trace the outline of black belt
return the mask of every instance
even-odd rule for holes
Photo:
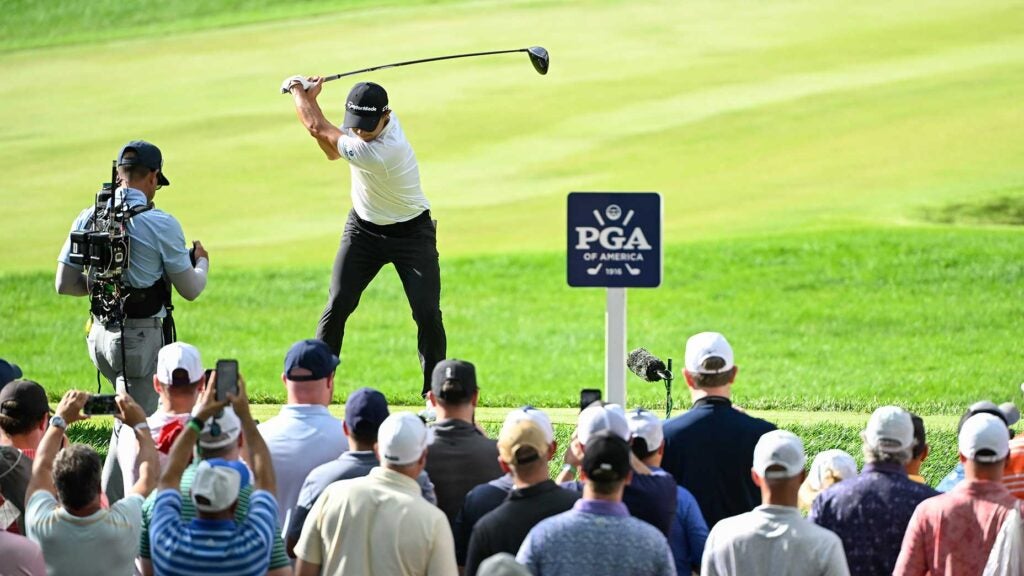
[[[354,210],[350,213],[360,227],[372,233],[384,236],[405,236],[410,234],[422,226],[431,222],[430,210],[426,210],[409,220],[392,224],[384,225],[375,224],[359,217]]]

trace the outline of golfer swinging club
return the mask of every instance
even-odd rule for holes
[[[326,342],[340,356],[346,320],[357,307],[362,292],[385,264],[393,263],[400,277],[418,329],[417,342],[421,366],[424,376],[422,394],[429,392],[432,369],[446,354],[446,338],[440,307],[440,278],[435,225],[431,219],[429,202],[422,191],[416,157],[395,114],[389,109],[387,92],[378,84],[367,82],[357,83],[348,94],[344,122],[340,129],[326,119],[317,101],[324,78],[295,76],[285,80],[282,88],[292,93],[299,120],[315,139],[329,160],[346,159],[350,165],[352,208],[347,219],[333,268],[328,301],[319,321],[316,336]]]

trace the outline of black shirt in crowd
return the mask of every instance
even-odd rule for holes
[[[466,576],[474,576],[481,562],[494,554],[505,552],[515,555],[529,532],[541,520],[569,510],[580,497],[581,493],[561,488],[550,479],[522,489],[514,489],[504,503],[482,517],[476,524],[472,531],[466,561]]]

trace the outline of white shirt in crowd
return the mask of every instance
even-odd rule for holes
[[[121,472],[124,488],[124,494],[130,494],[140,475],[137,459],[139,448],[137,439],[131,428],[114,422],[119,431],[117,435],[117,457]],[[174,421],[178,421],[183,425],[187,424],[191,414],[170,414],[160,408],[146,419],[154,441],[158,439],[164,426]],[[158,452],[159,461],[161,470],[165,468],[168,458],[168,454]]]
[[[276,498],[284,535],[288,531],[292,509],[296,505],[301,488],[308,474],[316,467],[337,458],[349,448],[340,420],[332,416],[325,405],[283,405],[279,414],[258,427],[271,455],[277,483]]]
[[[387,225],[410,220],[431,207],[422,190],[417,160],[411,146],[405,136],[396,114],[392,112],[387,124],[378,137],[366,143],[350,129],[342,129],[343,134],[337,143],[340,155],[349,162],[351,174],[351,194],[353,207],[357,215],[362,219],[378,225]]]
[[[752,511],[719,521],[710,531],[704,548],[701,576],[748,574],[785,574],[789,576],[850,576],[842,542],[836,534],[803,518],[797,507],[762,505]]]
[[[134,561],[138,552],[142,523],[143,496],[133,494],[116,502],[108,509],[102,509],[86,517],[73,516],[60,507],[54,495],[44,490],[38,490],[28,499],[26,510],[26,535],[41,547],[49,576],[73,575],[78,576],[108,576],[131,575],[134,570]]]

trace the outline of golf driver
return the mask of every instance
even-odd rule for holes
[[[409,65],[443,60],[510,53],[523,52],[527,53],[534,68],[540,75],[545,75],[548,71],[550,59],[548,52],[545,48],[537,46],[526,48],[461,54],[421,59],[401,62],[383,65],[332,75],[324,78],[324,82],[336,80],[343,77],[385,69]],[[287,93],[287,89],[282,87],[282,93]]]

